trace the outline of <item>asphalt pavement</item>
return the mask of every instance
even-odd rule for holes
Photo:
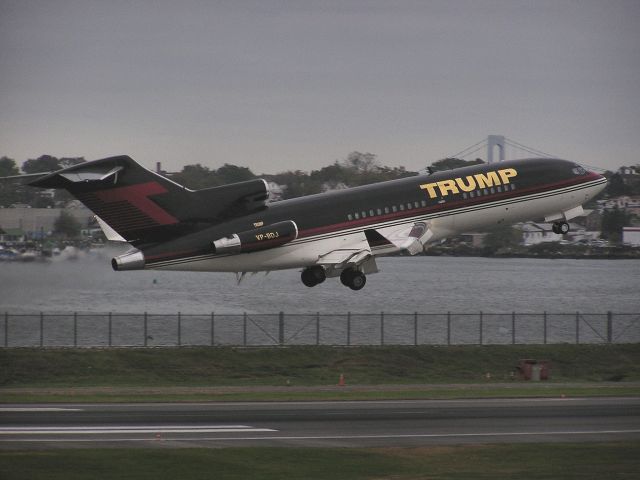
[[[0,405],[0,449],[30,449],[80,447],[215,447],[266,446],[379,447],[528,442],[602,442],[640,439],[640,397],[604,398],[564,398],[376,401],[180,403],[146,404],[92,404]]]

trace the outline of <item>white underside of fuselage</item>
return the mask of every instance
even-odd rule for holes
[[[453,210],[424,214],[351,228],[310,237],[300,238],[284,246],[256,252],[230,255],[206,255],[165,262],[145,267],[156,269],[186,271],[251,272],[299,268],[316,265],[320,257],[336,250],[345,249],[369,249],[364,230],[374,229],[384,236],[396,235],[403,230],[409,231],[416,222],[426,222],[433,234],[429,240],[431,242],[466,232],[491,228],[497,225],[514,223],[554,215],[562,214],[580,206],[595,196],[604,188],[606,181],[602,179],[587,183],[529,195],[468,206],[462,206]],[[387,255],[394,250],[385,249],[383,254]],[[371,253],[376,256],[375,250]]]

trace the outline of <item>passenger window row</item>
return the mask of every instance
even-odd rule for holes
[[[359,212],[349,213],[347,217],[349,221],[362,219],[370,217],[380,216],[384,214],[395,213],[400,211],[410,210],[428,206],[426,200],[422,200],[397,205],[387,206],[380,208],[365,210]],[[491,187],[468,192],[463,192],[462,195],[463,199],[475,198],[497,193],[512,191],[516,189],[516,186],[513,182],[502,186]]]
[[[365,210],[348,214],[348,221],[362,219],[370,217],[380,216],[384,214],[395,213],[400,211],[410,210],[428,206],[426,199],[421,201],[416,201],[403,204],[382,207],[380,208]]]
[[[479,197],[497,193],[507,192],[511,190],[511,191],[516,189],[516,185],[514,183],[510,183],[503,186],[498,186],[489,188],[481,189],[469,192],[463,192],[463,199]]]

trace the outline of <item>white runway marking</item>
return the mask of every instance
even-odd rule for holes
[[[0,412],[10,413],[19,412],[17,413],[24,412],[75,412],[84,411],[84,409],[74,408],[65,408],[43,407],[0,407]]]
[[[500,432],[436,434],[408,434],[386,435],[331,435],[309,436],[260,436],[242,437],[238,436],[232,437],[204,437],[180,438],[179,441],[233,441],[282,440],[286,441],[297,440],[326,440],[391,439],[414,438],[458,438],[481,437],[548,436],[593,435],[609,435],[640,434],[640,430],[589,430],[585,431],[563,431],[541,432]],[[62,438],[52,439],[4,439],[0,438],[0,442],[147,442],[151,439],[115,438],[87,439],[66,439]],[[235,429],[236,432],[257,431],[278,431],[267,429],[257,429],[249,430]],[[115,431],[111,433],[125,433],[121,431]],[[152,433],[159,433],[155,429]]]
[[[150,434],[193,433],[231,433],[240,432],[244,433],[265,432],[275,432],[278,430],[263,428],[256,428],[244,425],[214,425],[208,426],[132,426],[64,427],[0,427],[0,435],[71,435],[94,434],[100,435],[119,434]]]

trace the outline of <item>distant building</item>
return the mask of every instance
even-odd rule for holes
[[[9,231],[13,229],[18,229],[23,232],[26,239],[34,239],[41,238],[49,234],[53,231],[55,221],[59,218],[60,214],[63,209],[57,208],[39,208],[21,207],[19,208],[0,208],[0,224],[5,231]],[[82,227],[86,227],[95,216],[87,207],[80,206],[78,207],[64,210],[73,215]]]
[[[514,227],[522,232],[522,245],[529,246],[547,242],[558,242],[564,240],[574,242],[597,239],[600,235],[600,231],[591,231],[581,225],[574,223],[570,223],[570,232],[565,236],[554,233],[552,229],[553,223],[546,223],[526,222],[515,225]]]
[[[640,246],[640,227],[623,227],[622,238],[622,243],[625,244],[635,246]]]
[[[614,198],[603,200],[598,200],[597,203],[599,211],[612,210],[616,209],[620,210],[624,210],[632,214],[640,215],[640,196],[632,196],[622,195]]]
[[[623,177],[627,176],[631,176],[638,175],[639,173],[635,167],[629,167],[623,166],[618,169],[617,173],[623,176]]]
[[[25,234],[21,229],[17,228],[4,228],[0,227],[0,243],[24,242],[25,238]]]
[[[487,234],[486,232],[468,232],[459,236],[462,241],[470,245],[475,248],[480,248],[484,246],[484,241]]]
[[[526,246],[534,245],[545,242],[555,242],[563,239],[563,235],[553,233],[552,228],[552,224],[548,223],[542,223],[526,222],[513,226],[522,232],[522,243]]]

